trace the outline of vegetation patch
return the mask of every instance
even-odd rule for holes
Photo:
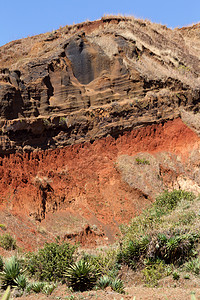
[[[0,237],[0,246],[6,250],[15,250],[17,246],[16,245],[16,240],[8,233],[6,233],[1,236]]]
[[[94,254],[90,254],[84,251],[77,253],[78,246],[63,242],[57,241],[53,243],[48,243],[36,253],[29,253],[19,260],[15,255],[4,262],[0,256],[0,278],[1,286],[4,290],[9,286],[18,290],[22,293],[43,293],[49,296],[56,287],[58,283],[65,284],[75,292],[79,291],[81,292],[94,289],[103,289],[110,287],[113,291],[124,294],[124,284],[121,278],[123,270],[122,266],[128,266],[133,272],[138,271],[142,274],[144,283],[148,286],[154,287],[159,285],[159,281],[166,276],[170,276],[175,282],[181,278],[189,280],[191,272],[195,276],[200,276],[200,263],[198,249],[200,234],[199,222],[197,222],[199,216],[196,212],[200,205],[200,200],[191,193],[179,190],[175,190],[170,192],[166,191],[157,197],[156,201],[139,216],[135,217],[129,224],[121,227],[122,236],[119,244],[109,248],[105,251],[96,250]],[[11,239],[6,236],[5,241]]]
[[[35,278],[41,281],[54,281],[52,282],[61,281],[64,279],[64,273],[66,269],[75,259],[74,255],[77,248],[77,246],[70,245],[69,243],[62,243],[60,244],[56,242],[54,243],[49,243],[45,244],[44,248],[39,250],[37,253],[29,253],[26,258],[25,262],[25,266],[29,274]]]
[[[150,165],[150,164],[149,160],[143,159],[137,157],[136,159],[135,159],[137,164],[140,165]]]

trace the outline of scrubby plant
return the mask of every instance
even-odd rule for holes
[[[156,286],[158,284],[158,280],[170,274],[171,270],[172,269],[166,268],[166,263],[165,265],[164,261],[158,260],[155,262],[148,261],[150,262],[145,264],[147,265],[146,266],[142,271],[146,285],[152,287]]]
[[[186,271],[190,272],[196,275],[199,275],[200,273],[200,262],[199,258],[192,258],[192,259],[185,263],[184,267]]]
[[[100,277],[97,282],[97,287],[101,289],[105,289],[107,287],[111,285],[112,281],[112,280],[109,276],[105,275],[101,277]]]
[[[66,269],[65,274],[67,281],[74,291],[83,291],[92,289],[95,285],[100,274],[99,273],[96,269],[94,265],[88,262],[83,259],[82,259],[77,262],[72,264],[68,267]]]
[[[4,230],[5,232],[6,228],[6,225],[4,224],[0,224],[0,229]]]
[[[118,258],[118,262],[123,263],[133,268],[136,268],[138,264],[144,264],[145,259],[149,259],[153,262],[159,259],[163,260],[167,264],[182,264],[192,255],[197,243],[199,236],[197,233],[188,233],[183,231],[177,230],[172,231],[162,232],[156,232],[149,236],[145,236],[141,239],[136,238],[125,243],[124,244],[119,251],[117,258]]]
[[[106,275],[110,277],[116,277],[121,266],[120,265],[117,261],[117,249],[109,249],[106,251],[101,252],[96,255],[86,254],[88,253],[83,253],[83,259],[91,264],[93,264],[100,274],[101,273],[102,275]]]
[[[177,224],[180,225],[178,224],[183,225],[188,225],[193,223],[196,218],[197,217],[195,212],[193,211],[187,211],[189,212],[185,212],[179,216],[179,220]]]
[[[6,233],[1,236],[0,237],[0,246],[6,250],[15,250],[16,248],[16,240],[8,233]]]
[[[175,270],[172,274],[174,280],[179,280],[180,278],[180,274],[176,271]]]
[[[0,276],[1,284],[2,288],[6,288],[9,286],[11,286],[12,287],[17,285],[17,283],[19,276],[21,276],[23,273],[22,269],[18,260],[14,255],[13,257],[12,257],[6,261],[2,272],[0,272]]]
[[[19,274],[14,281],[16,285],[15,286],[19,289],[23,290],[26,288],[28,281],[27,283],[27,279],[25,275],[23,274]]]
[[[43,293],[45,293],[47,295],[51,295],[54,290],[56,287],[56,285],[54,284],[46,284],[43,288]]]
[[[37,279],[41,281],[43,280],[48,281],[59,281],[64,279],[64,272],[66,268],[74,261],[74,256],[77,246],[69,245],[71,244],[65,242],[60,244],[57,242],[55,243],[49,243],[45,244],[44,248],[40,249],[37,253],[29,253],[25,261],[25,265],[29,274]]]
[[[38,293],[42,292],[43,289],[45,285],[45,282],[32,282],[34,283],[30,283],[27,287],[26,291],[28,292],[32,291],[36,293]]]
[[[137,164],[142,165],[150,165],[150,164],[149,160],[143,159],[137,157],[135,160],[136,160]]]
[[[100,277],[97,282],[96,287],[100,289],[104,289],[109,286],[115,291],[119,293],[124,293],[124,288],[123,281],[121,279],[117,278],[112,278],[106,275],[105,275],[101,277]]]
[[[123,247],[122,248],[119,252],[117,256],[117,259],[119,263],[123,263],[133,268],[135,268],[136,264],[136,262],[138,262],[139,257],[145,254],[150,240],[148,236],[144,236],[143,238],[132,240],[129,241],[128,244]]]
[[[155,201],[154,207],[160,210],[161,214],[163,214],[174,209],[175,209],[178,204],[179,203],[184,200],[191,201],[192,201],[195,199],[195,195],[191,192],[189,192],[181,190],[174,190],[171,192],[165,191],[156,198],[156,203]]]
[[[114,291],[122,294],[125,293],[124,288],[123,281],[121,279],[117,278],[115,279],[113,279],[110,286],[111,286],[112,290]]]
[[[190,275],[189,274],[185,274],[184,276],[184,280],[185,279],[189,280],[190,279]]]

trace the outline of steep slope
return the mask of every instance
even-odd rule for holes
[[[199,156],[199,88],[200,58],[199,25],[181,29],[171,30],[164,26],[132,18],[106,17],[99,20],[65,27],[53,32],[12,42],[0,48],[0,188],[2,216],[0,222],[4,222],[3,212],[14,216],[19,223],[19,229],[7,221],[7,226],[30,248],[30,243],[26,239],[26,233],[22,227],[25,219],[31,223],[27,228],[36,248],[38,240],[36,227],[42,227],[47,239],[57,235],[68,240],[79,240],[84,244],[91,243],[95,244],[113,241],[120,224],[129,220],[155,199],[157,194],[167,188],[183,188],[199,193],[200,189]]]

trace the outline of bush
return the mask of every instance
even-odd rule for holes
[[[150,165],[150,164],[149,160],[143,159],[141,159],[137,157],[136,159],[135,159],[137,164],[142,165]]]
[[[105,275],[101,277],[100,277],[97,283],[97,287],[101,289],[105,289],[107,287],[111,285],[112,281],[112,280],[109,276]]]
[[[6,250],[15,250],[16,248],[16,240],[8,233],[6,233],[1,236],[0,237],[0,246]]]
[[[6,288],[9,286],[13,287],[17,285],[17,281],[19,276],[23,273],[19,262],[15,256],[12,257],[6,261],[2,272],[0,272],[0,276],[2,288]]]
[[[46,243],[44,248],[39,250],[38,253],[30,253],[27,258],[25,263],[28,273],[33,276],[39,280],[52,281],[56,282],[64,279],[64,272],[66,268],[74,261],[74,254],[78,246],[73,246],[67,243],[61,243],[63,244],[55,243]]]
[[[19,274],[16,278],[15,280],[14,278],[15,286],[19,289],[24,290],[26,288],[27,284],[27,280],[24,274]]]
[[[155,287],[158,283],[158,280],[166,276],[167,275],[169,275],[170,271],[167,267],[163,261],[157,260],[157,261],[153,263],[151,262],[144,268],[142,272],[144,276],[145,283],[149,286],[151,287]]]
[[[194,258],[189,261],[185,263],[185,270],[192,273],[196,275],[199,275],[200,273],[200,263],[199,258]]]
[[[75,291],[84,291],[92,289],[96,283],[97,280],[100,274],[97,270],[94,265],[88,262],[83,259],[82,259],[77,262],[73,264],[70,265],[66,270],[65,275],[67,280],[69,284],[73,289]]]
[[[112,290],[114,291],[123,294],[121,293],[125,293],[124,290],[124,288],[123,283],[121,279],[117,279],[117,278],[113,280],[112,279],[111,286]]]
[[[117,256],[119,262],[123,263],[133,268],[134,268],[139,264],[144,264],[145,259],[149,259],[153,262],[157,261],[158,259],[162,260],[167,264],[182,264],[192,255],[199,237],[197,233],[186,233],[179,230],[175,230],[173,231],[152,233],[151,237],[145,236],[143,238],[131,240],[127,243],[124,243]]]
[[[179,203],[183,200],[192,201],[195,199],[195,195],[193,193],[181,190],[174,190],[171,192],[166,191],[156,198],[156,203],[155,201],[154,207],[160,210],[161,214],[165,214],[165,213],[174,209],[175,209],[178,204]]]
[[[114,277],[115,278],[117,276],[120,266],[117,262],[117,250],[113,249],[111,249],[109,250],[104,252],[97,255],[92,255],[84,253],[83,255],[83,259],[89,263],[94,265],[95,267],[101,275],[106,275],[110,277]]]
[[[135,268],[136,264],[139,260],[139,258],[143,255],[145,255],[150,239],[148,236],[144,236],[143,238],[132,240],[128,242],[128,244],[123,247],[118,254],[117,257],[118,262],[121,263],[121,262],[133,268]]]
[[[45,285],[45,283],[43,282],[32,282],[34,283],[30,283],[27,287],[26,291],[29,293],[31,291],[35,292],[36,293],[40,293],[43,289]]]
[[[172,274],[174,280],[179,280],[180,278],[180,274],[176,271],[175,270]]]
[[[51,294],[56,287],[56,285],[54,284],[49,284],[45,282],[44,282],[36,281],[38,282],[33,282],[28,284],[26,288],[26,292],[28,293],[32,292],[31,291],[35,293],[39,293],[41,292],[47,295],[51,295]]]
[[[56,285],[54,284],[46,284],[43,288],[43,293],[45,293],[47,295],[51,295],[53,291],[56,287]]]

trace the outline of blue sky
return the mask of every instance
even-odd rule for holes
[[[143,0],[92,0],[47,0],[0,0],[0,46],[12,40],[50,31],[54,30],[62,26],[68,25],[85,21],[98,19],[105,14],[118,14],[133,15],[138,18],[149,19],[154,22],[164,24],[172,28],[185,26],[194,23],[200,22],[200,0]]]

